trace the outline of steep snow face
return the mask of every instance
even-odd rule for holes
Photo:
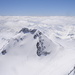
[[[75,17],[69,17],[63,16],[57,17],[59,16],[41,17],[37,17],[17,16],[11,16],[13,17],[7,16],[0,16],[0,75],[74,75],[75,73]]]

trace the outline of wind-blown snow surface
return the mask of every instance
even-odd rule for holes
[[[59,16],[41,17],[36,17],[18,16],[0,16],[0,75],[74,75],[74,71],[75,72],[73,69],[75,65],[75,17],[69,17],[63,16],[57,17]],[[21,30],[25,28],[26,28],[30,31],[23,32],[25,31]],[[34,32],[30,32],[33,30],[35,29],[35,31]]]

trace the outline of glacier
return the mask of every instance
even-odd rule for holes
[[[41,17],[35,16],[0,16],[0,75],[75,75],[75,16],[39,16]]]

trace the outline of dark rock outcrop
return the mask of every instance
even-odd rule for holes
[[[35,33],[37,29],[33,29],[23,28],[19,31],[19,33],[22,32],[25,34],[25,33],[29,33],[34,34]]]
[[[46,51],[45,52],[46,46],[44,44],[44,40],[41,35],[44,35],[40,32],[39,32],[34,35],[34,39],[39,38],[39,40],[36,45],[37,49],[37,55],[39,56],[43,55],[46,56],[46,55],[51,53]]]
[[[29,29],[27,28],[23,28],[18,32],[28,33],[29,31]]]
[[[39,32],[34,35],[34,39],[35,39],[41,35],[43,34],[39,31],[37,31]]]
[[[7,52],[8,51],[4,50],[1,52],[3,56],[4,55],[7,53]]]
[[[34,29],[29,31],[31,32],[29,33],[34,34],[35,33],[37,29]]]

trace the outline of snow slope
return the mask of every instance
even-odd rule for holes
[[[75,67],[74,69],[75,63],[75,17],[73,16],[57,16],[43,17],[39,17],[33,16],[35,17],[27,16],[0,16],[0,75],[74,75],[75,73]]]

